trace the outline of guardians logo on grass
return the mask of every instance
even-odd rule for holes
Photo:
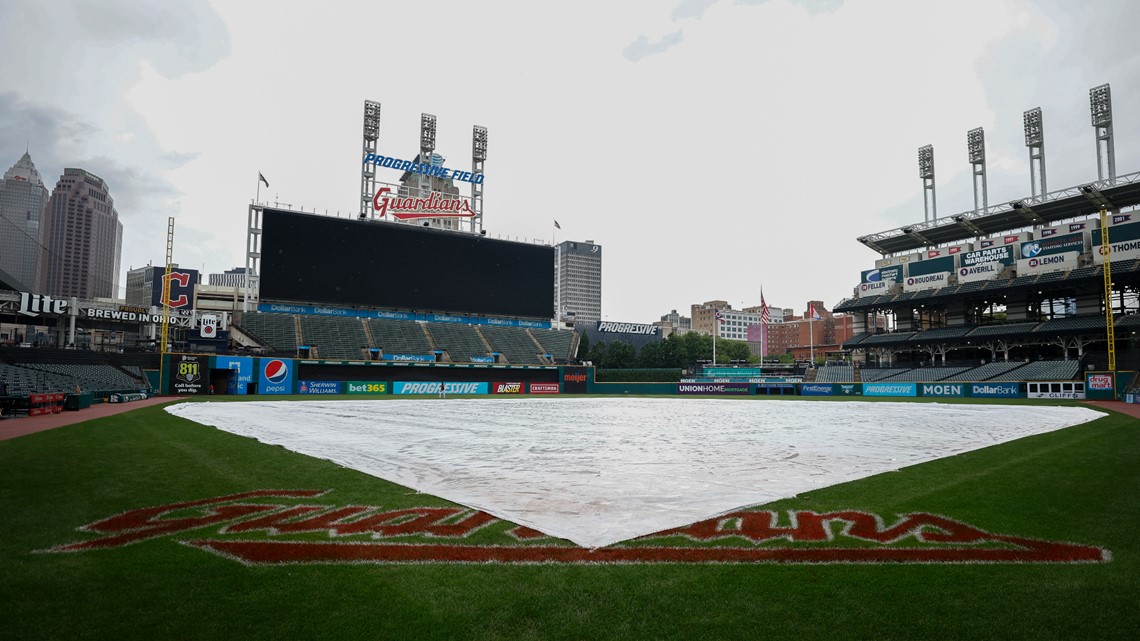
[[[744,510],[599,549],[582,548],[523,526],[515,526],[481,511],[460,507],[423,507],[388,509],[378,506],[338,506],[305,502],[328,492],[315,490],[262,490],[129,511],[82,526],[80,530],[101,536],[44,550],[48,553],[82,552],[121,547],[144,540],[181,535],[177,542],[252,565],[312,563],[688,563],[1092,563],[1109,561],[1110,552],[1097,547],[992,533],[952,518],[926,513],[909,513],[890,518],[855,510],[825,512]]]

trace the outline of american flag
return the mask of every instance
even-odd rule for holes
[[[767,305],[762,290],[761,295],[761,320],[762,324],[766,324],[770,323],[770,314],[769,309]]]

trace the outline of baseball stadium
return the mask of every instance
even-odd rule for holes
[[[0,568],[4,638],[714,639],[749,631],[757,638],[1132,639],[1140,628],[1140,513],[1130,493],[1139,479],[1140,173],[1115,173],[1110,93],[1107,84],[1089,91],[1099,157],[1095,181],[1047,190],[1040,109],[1023,113],[1034,191],[1015,202],[988,204],[983,131],[967,134],[976,189],[973,210],[937,216],[932,149],[918,150],[928,212],[923,221],[853,239],[871,250],[861,273],[834,275],[852,290],[830,313],[850,316],[854,334],[824,359],[789,364],[717,358],[715,329],[679,367],[620,371],[590,363],[581,343],[603,337],[644,350],[673,341],[648,324],[603,322],[579,328],[556,311],[556,247],[487,237],[482,228],[487,129],[473,127],[471,170],[448,168],[435,153],[436,117],[423,114],[419,149],[411,153],[379,147],[380,103],[364,102],[359,210],[350,219],[255,202],[247,207],[246,282],[223,306],[198,294],[196,271],[176,267],[171,219],[164,266],[146,269],[143,302],[64,298],[26,289],[0,273],[0,322],[37,339],[0,348],[0,506],[5,514]]]

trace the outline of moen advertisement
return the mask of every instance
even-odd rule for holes
[[[298,393],[313,395],[329,394],[333,395],[341,393],[341,383],[336,381],[301,380],[298,385]]]
[[[258,389],[258,394],[291,394],[293,390],[293,359],[260,358]]]
[[[1018,398],[1020,395],[1019,383],[997,382],[992,383],[974,383],[970,385],[970,389],[969,396],[976,398]]]
[[[437,381],[427,381],[409,382],[397,381],[392,384],[392,393],[398,395],[424,395],[439,394],[441,382]],[[487,382],[444,382],[444,394],[449,395],[487,395],[489,386]]]
[[[965,384],[961,383],[934,383],[930,384],[922,384],[920,391],[920,395],[924,397],[936,397],[959,398],[965,397]]]
[[[242,395],[247,394],[248,384],[254,381],[254,365],[252,357],[232,356],[217,356],[215,360],[214,369],[231,370],[226,393],[234,395]]]
[[[170,356],[169,367],[170,392],[177,395],[188,395],[207,394],[209,386],[208,374],[209,356],[192,356],[175,354]]]
[[[900,382],[896,383],[863,383],[863,396],[883,396],[906,397],[913,397],[917,395],[917,384],[912,382]]]

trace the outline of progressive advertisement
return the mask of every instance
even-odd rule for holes
[[[398,381],[392,384],[392,393],[398,395],[429,395],[434,394],[438,395],[441,383],[437,381],[433,382],[429,381],[406,382]],[[456,382],[443,382],[445,395],[488,395],[488,382]]]
[[[913,397],[917,395],[917,384],[913,382],[900,382],[896,383],[863,383],[863,396],[883,396],[906,397]]]

